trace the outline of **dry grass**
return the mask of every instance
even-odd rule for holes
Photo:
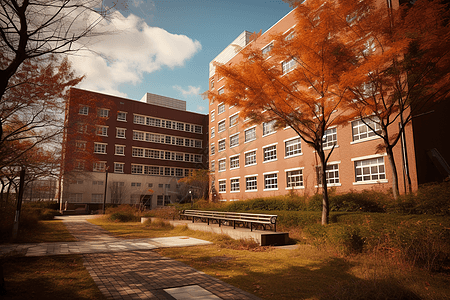
[[[70,233],[65,226],[61,220],[49,220],[45,221],[39,221],[36,226],[31,227],[20,231],[17,238],[13,243],[30,243],[53,242],[71,242],[76,240]]]

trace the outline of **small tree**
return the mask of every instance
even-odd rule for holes
[[[201,191],[201,196],[204,200],[208,198],[209,184],[209,170],[201,169],[195,169],[190,176],[182,178],[178,180],[178,183],[183,183]],[[193,192],[195,191],[190,191]]]
[[[241,118],[250,118],[253,123],[274,122],[276,127],[283,128],[289,125],[304,142],[315,150],[319,160],[319,170],[320,178],[318,184],[322,186],[323,201],[322,224],[328,224],[329,208],[326,173],[327,163],[333,151],[334,147],[328,152],[324,148],[326,132],[331,127],[347,123],[351,115],[346,110],[345,96],[348,89],[341,83],[341,78],[352,66],[352,52],[348,50],[348,37],[345,33],[349,30],[343,10],[348,13],[360,9],[359,1],[341,2],[313,0],[296,6],[296,25],[294,30],[272,36],[273,46],[269,54],[260,52],[263,45],[256,40],[239,53],[242,60],[237,64],[217,65],[217,73],[226,79],[226,92],[221,94],[210,92],[209,97],[230,105],[238,105],[241,109],[240,114]]]

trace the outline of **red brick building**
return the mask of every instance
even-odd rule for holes
[[[180,178],[188,176],[193,169],[206,168],[208,158],[205,152],[207,148],[208,116],[186,111],[185,101],[147,93],[140,101],[106,95],[74,88],[70,92],[66,115],[66,128],[64,159],[65,169],[63,184],[62,203],[68,202],[69,207],[83,206],[90,210],[97,209],[103,202],[106,189],[106,203],[119,203],[136,204],[143,203],[152,208],[176,201],[184,196],[177,183]]]

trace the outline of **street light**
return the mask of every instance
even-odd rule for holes
[[[110,168],[105,166],[105,187],[103,203],[103,210],[102,208],[103,214],[105,214],[106,198],[107,194],[107,190],[108,174],[108,169]]]
[[[192,192],[190,189],[189,192],[191,199],[191,208],[193,205],[193,197]]]

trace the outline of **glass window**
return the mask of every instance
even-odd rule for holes
[[[124,163],[114,163],[114,173],[124,173]]]
[[[218,150],[219,152],[224,151],[226,147],[225,143],[225,139],[221,140],[219,140],[218,143]]]
[[[219,115],[224,112],[225,112],[225,104],[222,103],[218,105],[218,115]]]
[[[325,131],[323,139],[324,141],[323,148],[328,148],[337,145],[337,130],[336,128],[332,128]]]
[[[125,146],[121,145],[115,145],[115,155],[125,155],[125,150],[124,152]]]
[[[106,169],[106,162],[94,162],[93,167],[93,171],[102,172],[104,172]]]
[[[106,148],[107,144],[94,143],[94,153],[101,154],[106,154]]]
[[[109,135],[107,135],[108,127],[104,126],[98,126],[97,124],[96,129],[97,132],[96,132],[98,136],[105,136],[105,137]]]
[[[283,74],[285,74],[291,71],[295,68],[296,64],[296,61],[293,59],[291,59],[291,60],[283,62],[282,63],[282,68]]]
[[[276,173],[272,173],[274,174],[268,174],[264,175],[264,189],[278,189],[277,175],[279,175]]]
[[[253,190],[257,190],[257,176],[252,176],[250,177],[246,177],[246,190],[249,191]]]
[[[238,146],[239,144],[239,133],[236,134],[231,136],[230,137],[230,148],[233,147]]]
[[[238,120],[239,114],[235,114],[229,118],[230,124],[229,126],[232,127],[238,124]]]
[[[381,127],[380,125],[372,120],[368,119],[364,119],[364,121],[362,120],[353,121],[352,123],[352,127],[353,141],[363,140],[369,138],[376,136],[382,132]]]
[[[245,130],[244,134],[245,136],[245,142],[248,142],[256,139],[256,128],[254,128],[256,127]]]
[[[226,180],[220,180],[218,181],[219,187],[219,193],[225,193],[226,191]]]
[[[227,170],[226,169],[226,159],[221,159],[217,162],[219,163],[219,172]]]
[[[326,177],[327,183],[328,185],[337,184],[339,183],[339,165],[337,164],[328,164],[326,170]],[[316,169],[317,181],[320,186],[322,184],[321,169],[322,168],[318,167]]]
[[[271,43],[262,49],[262,53],[263,57],[268,57],[270,52],[271,51],[273,47],[273,43]]]
[[[109,109],[107,109],[101,108],[97,110],[97,113],[98,117],[102,117],[104,118],[109,117]]]
[[[299,170],[286,171],[286,177],[287,187],[289,188],[302,187],[303,185],[303,173],[301,169]]]
[[[146,121],[144,116],[136,115],[134,115],[133,123],[134,122],[136,124],[145,124],[145,120]]]
[[[294,156],[300,154],[301,154],[301,138],[297,138],[285,142],[285,156],[287,157]]]
[[[234,169],[239,168],[239,156],[232,156],[234,157],[230,157],[230,169]]]
[[[213,155],[215,154],[215,145],[213,144],[211,144],[211,147],[210,154]]]
[[[245,153],[245,166],[253,165],[256,164],[256,150],[255,150],[253,151],[252,151]]]
[[[266,123],[265,121],[263,124],[263,136],[270,134],[275,132],[275,127],[274,129],[275,121],[276,120],[271,121]]]
[[[116,138],[126,138],[126,129],[122,128],[116,128]]]
[[[230,191],[236,192],[240,190],[240,187],[239,178],[235,178],[237,179],[231,179],[230,181],[231,185],[230,187]]]
[[[213,126],[211,129],[211,138],[214,138],[215,136],[215,129]]]
[[[127,113],[125,112],[120,112],[120,110],[117,114],[117,120],[120,121],[126,121],[126,119]]]
[[[381,158],[377,158],[355,161],[355,177],[356,182],[373,181],[383,180],[386,179],[385,169],[384,162],[384,157],[379,157]]]
[[[272,145],[274,146],[268,146],[270,147],[263,148],[264,156],[264,162],[275,160],[277,159],[277,154],[276,145]]]
[[[88,115],[89,109],[89,107],[87,106],[80,106],[79,110],[79,114],[82,115]]]
[[[211,161],[211,167],[210,168],[211,172],[215,172],[215,161]]]
[[[218,125],[218,132],[222,132],[225,131],[225,125],[226,127],[225,122],[225,120],[223,120],[219,122]]]
[[[212,110],[210,113],[211,122],[215,121],[215,110]]]

